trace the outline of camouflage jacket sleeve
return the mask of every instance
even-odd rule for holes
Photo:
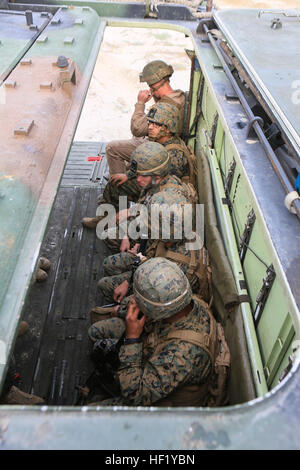
[[[135,109],[131,119],[131,132],[133,136],[138,137],[143,137],[148,135],[148,123],[146,118],[145,109],[145,105],[142,103],[136,103],[135,105]]]
[[[210,362],[207,355],[202,349],[195,345],[186,342],[178,341],[171,341],[158,354],[151,356],[143,366],[142,363],[142,343],[138,343],[122,346],[120,350],[120,366],[118,372],[122,396],[129,405],[138,406],[148,406],[167,396],[171,393],[179,386],[185,383],[199,383]]]

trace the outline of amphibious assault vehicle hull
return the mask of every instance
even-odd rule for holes
[[[0,446],[5,449],[299,449],[300,399],[299,343],[300,339],[299,228],[299,201],[294,193],[285,207],[286,193],[292,193],[299,168],[300,130],[296,67],[300,32],[300,11],[266,12],[251,10],[218,11],[200,18],[181,5],[160,5],[153,9],[148,4],[84,2],[10,4],[4,1],[0,13],[0,132],[2,148],[0,159],[1,280],[0,297],[0,374],[3,387],[12,354],[22,377],[21,390],[44,397],[44,406],[0,406]],[[187,137],[198,158],[200,201],[205,204],[206,242],[213,257],[215,308],[224,325],[232,359],[229,406],[222,408],[110,408],[81,406],[78,391],[90,373],[87,311],[99,300],[96,286],[105,252],[95,234],[82,229],[81,218],[96,207],[97,197],[106,182],[105,143],[72,143],[106,25],[170,29],[190,35],[195,51],[189,51],[191,66]],[[33,282],[40,255],[49,257],[52,265],[46,285]],[[16,338],[21,318],[29,323],[29,332],[22,338]],[[225,296],[237,299],[238,304],[229,312],[223,308]],[[88,162],[87,155],[104,156],[99,162]],[[68,62],[62,69],[59,56],[67,57]]]

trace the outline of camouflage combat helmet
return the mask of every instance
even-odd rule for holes
[[[159,102],[152,106],[148,113],[146,117],[147,117],[148,122],[152,122],[157,124],[164,125],[168,128],[171,133],[176,134],[179,132],[180,120],[181,118],[179,109],[176,106],[169,103]]]
[[[163,61],[159,60],[154,60],[149,63],[144,67],[142,73],[139,74],[140,82],[146,82],[150,86],[158,82],[163,79],[171,76],[174,71],[172,66],[168,65]]]
[[[148,318],[156,321],[170,317],[175,314],[180,312],[192,301],[192,291],[188,280],[180,268],[173,262],[161,257],[157,257],[148,260],[140,265],[135,272],[133,283],[133,294],[141,310]]]
[[[142,144],[137,147],[133,152],[131,156],[131,170],[138,175],[149,176],[159,175],[157,176],[165,176],[170,173],[171,168],[171,164],[170,157],[165,147],[158,143],[149,141]]]
[[[151,239],[156,240],[158,239],[165,242],[172,242],[182,240],[183,236],[184,212],[184,207],[188,202],[182,192],[178,191],[172,187],[164,189],[166,190],[155,193],[151,198],[150,215],[151,213],[150,227]]]

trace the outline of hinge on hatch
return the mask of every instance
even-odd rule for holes
[[[248,246],[251,236],[256,218],[255,214],[253,209],[252,208],[247,217],[247,220],[243,233],[240,238],[239,253],[240,259],[242,263],[243,263],[247,250]]]
[[[256,305],[254,313],[254,320],[256,327],[262,315],[262,314],[273,284],[276,277],[276,273],[272,264],[267,268],[266,276],[263,280],[263,284],[260,290],[256,299]]]

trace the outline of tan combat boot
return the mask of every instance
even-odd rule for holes
[[[106,307],[96,306],[89,312],[91,323],[92,324],[93,324],[99,321],[108,319],[116,316],[115,307]]]
[[[20,389],[13,385],[9,391],[3,398],[2,401],[1,399],[2,404],[15,405],[40,405],[44,403],[45,403],[43,399],[35,395],[29,394],[22,391]]]
[[[48,271],[49,270],[51,266],[51,262],[46,258],[45,257],[41,257],[39,260],[39,268],[45,271]]]
[[[39,268],[36,274],[36,277],[35,278],[37,282],[42,282],[46,281],[46,280],[48,276],[48,275],[44,270],[40,269]]]
[[[99,216],[97,216],[93,218],[89,217],[86,217],[82,219],[82,224],[84,227],[93,229],[96,228],[96,227],[98,223],[101,219],[103,217]]]
[[[21,321],[19,327],[18,334],[17,336],[19,337],[24,335],[27,331],[29,327],[28,323],[24,321]]]
[[[44,270],[40,269],[39,268],[36,274],[36,277],[35,278],[37,282],[43,282],[47,279],[48,275],[47,274]]]
[[[49,270],[51,265],[50,261],[46,258],[45,257],[41,257],[39,260],[39,269],[38,269],[36,274],[36,278],[35,278],[37,282],[43,282],[47,279],[48,275],[46,271],[48,271]]]

